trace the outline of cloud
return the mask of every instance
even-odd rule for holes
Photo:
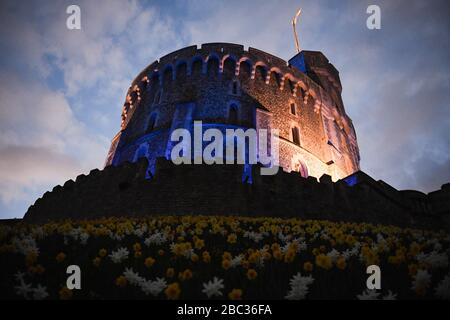
[[[156,57],[178,44],[180,38],[174,30],[170,18],[162,18],[157,9],[152,7],[144,7],[142,2],[109,0],[105,1],[80,1],[82,25],[82,31],[70,31],[65,26],[67,1],[56,1],[50,5],[39,2],[19,2],[7,1],[1,3],[0,20],[9,28],[1,28],[0,35],[2,61],[0,65],[3,72],[0,78],[0,208],[0,216],[21,216],[36,197],[52,187],[91,169],[102,167],[111,139],[119,128],[121,107],[128,87],[135,75]],[[147,33],[148,29],[156,32]]]
[[[100,167],[107,151],[108,139],[92,132],[81,123],[74,115],[68,102],[62,93],[53,91],[38,82],[21,80],[14,75],[1,75],[0,80],[0,199],[6,206],[19,202],[23,203],[22,210],[32,203],[37,192],[43,192],[76,176],[82,172],[87,172],[94,167]]]
[[[382,30],[370,32],[365,25],[369,1],[333,1],[319,0],[298,2],[293,0],[269,1],[215,1],[197,0],[172,2],[125,0],[76,1],[81,8],[82,31],[69,31],[65,26],[67,1],[20,1],[0,1],[0,72],[0,212],[0,216],[21,216],[37,196],[68,179],[93,168],[102,166],[110,140],[119,128],[121,107],[128,87],[135,76],[150,63],[168,53],[188,45],[222,41],[233,42],[255,47],[287,59],[295,54],[290,19],[300,4],[304,9],[299,26],[302,49],[322,51],[340,71],[345,108],[356,126],[362,158],[362,168],[376,179],[382,179],[398,188],[431,191],[450,180],[450,114],[450,68],[448,64],[450,48],[448,33],[450,22],[448,1],[377,1],[382,11]]]
[[[366,29],[366,8],[372,2],[362,1],[304,1],[300,4],[296,1],[246,1],[208,2],[198,1],[188,2],[188,16],[203,16],[187,23],[187,29],[196,42],[215,41],[229,41],[253,46],[287,59],[294,55],[293,40],[289,22],[298,5],[304,9],[299,24],[300,41],[303,49],[322,51],[339,70],[343,87],[343,98],[346,109],[356,128],[362,159],[361,168],[376,179],[382,179],[400,189],[417,189],[427,192],[435,190],[450,180],[450,73],[449,59],[450,45],[448,34],[450,27],[449,6],[448,1],[378,1],[382,14],[382,29],[376,32]]]
[[[78,164],[73,158],[46,147],[22,146],[14,146],[10,145],[0,147],[0,175],[2,178],[0,182],[0,198],[5,204],[9,204],[13,202],[26,200],[30,201],[28,193],[36,191],[44,187],[60,184],[69,178],[78,175],[80,169]]]

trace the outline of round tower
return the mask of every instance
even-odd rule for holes
[[[326,173],[336,180],[341,179],[359,170],[359,154],[355,131],[351,120],[345,112],[341,96],[342,89],[338,72],[321,52],[303,51],[287,62],[277,57],[254,48],[245,49],[242,45],[223,43],[211,43],[200,46],[190,46],[166,55],[148,66],[133,81],[128,91],[123,108],[121,127],[119,132],[112,141],[105,165],[117,165],[126,161],[134,162],[143,156],[149,160],[151,172],[158,157],[169,157],[172,144],[169,137],[174,129],[185,128],[192,131],[193,121],[202,121],[203,129],[214,128],[223,131],[230,128],[278,129],[279,165],[286,171],[297,171],[303,176],[319,177]]]

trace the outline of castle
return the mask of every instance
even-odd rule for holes
[[[145,68],[135,79],[129,89],[123,107],[121,129],[112,142],[105,165],[118,165],[126,161],[133,162],[142,157],[149,159],[150,173],[154,173],[155,160],[159,157],[169,158],[173,144],[169,138],[174,129],[184,128],[192,132],[195,119],[202,121],[203,129],[215,128],[224,132],[228,128],[278,129],[279,165],[287,172],[298,171],[304,177],[312,176],[318,178],[325,174],[330,175],[335,182],[359,170],[359,153],[355,131],[351,120],[346,113],[341,96],[342,89],[338,72],[321,52],[303,51],[287,62],[277,57],[254,48],[245,49],[242,45],[223,43],[212,43],[184,48],[169,54]]]
[[[382,181],[376,181],[359,170],[359,153],[355,130],[345,111],[341,96],[342,89],[338,72],[321,52],[302,51],[287,62],[268,53],[234,44],[212,43],[184,48],[163,57],[146,68],[136,77],[128,91],[123,109],[121,128],[113,140],[103,170],[93,170],[47,192],[30,207],[24,217],[27,222],[43,222],[68,218],[75,219],[94,218],[108,216],[181,215],[185,214],[262,216],[366,222],[428,228],[448,228],[450,220],[450,183],[429,194],[408,190],[399,191]],[[223,131],[231,128],[278,129],[279,161],[278,166],[284,169],[272,176],[260,175],[258,169],[262,164],[220,165],[176,165],[169,159],[173,145],[170,135],[176,129],[182,128],[191,131],[195,120],[201,120],[205,129],[214,128]]]

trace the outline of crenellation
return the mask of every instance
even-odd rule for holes
[[[312,177],[304,178],[297,172],[289,173],[281,170],[274,176],[260,176],[259,165],[252,166],[252,183],[242,182],[243,165],[208,166],[175,165],[170,161],[163,158],[156,159],[154,176],[150,179],[146,178],[148,159],[142,158],[135,163],[125,162],[115,167],[110,166],[101,171],[90,173],[82,179],[70,180],[62,186],[57,187],[51,192],[47,192],[31,206],[25,216],[25,221],[42,223],[49,220],[68,219],[84,219],[115,215],[136,215],[191,214],[226,215],[230,214],[327,219],[337,221],[373,222],[403,226],[441,228],[443,221],[448,221],[450,214],[450,200],[447,189],[434,192],[427,195],[412,191],[400,191],[382,182],[374,180],[362,172],[358,172],[344,180],[332,182],[330,175],[322,175],[319,181]],[[355,180],[352,184],[350,178]]]

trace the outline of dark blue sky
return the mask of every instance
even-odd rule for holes
[[[185,46],[210,42],[234,42],[264,50],[288,60],[295,53],[290,21],[299,5],[304,9],[298,26],[303,49],[322,51],[340,72],[343,88],[343,98],[348,113],[354,122],[359,141],[362,169],[375,178],[384,180],[399,189],[417,189],[428,192],[436,189],[450,180],[450,4],[447,0],[417,1],[339,1],[335,0],[293,1],[266,0],[242,1],[125,1],[121,0],[85,1],[4,1],[0,4],[0,218],[21,217],[29,205],[47,190],[93,168],[102,167],[110,141],[119,128],[121,107],[128,87],[135,75],[158,57]],[[82,31],[69,31],[65,26],[66,6],[77,3],[81,8]],[[366,28],[366,9],[371,4],[380,5],[382,15],[382,29],[374,31]]]

